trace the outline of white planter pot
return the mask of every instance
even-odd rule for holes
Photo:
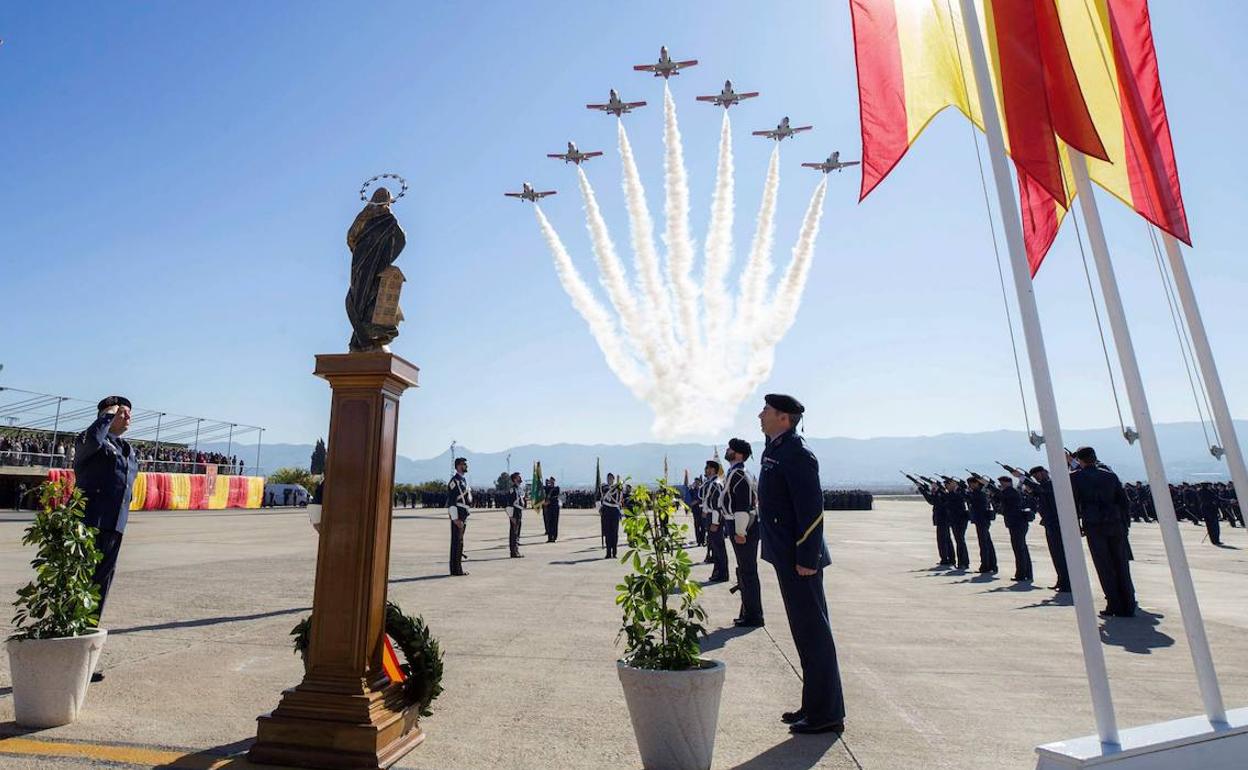
[[[709,668],[686,671],[657,671],[633,668],[621,662],[616,663],[642,761],[645,770],[709,770],[712,760],[720,700],[725,673],[725,663],[713,660]]]
[[[322,515],[322,504],[309,504],[306,509],[310,521],[315,530],[319,533]]]
[[[21,726],[39,728],[55,727],[73,722],[84,704],[90,678],[95,668],[107,634],[105,629],[81,636],[47,639],[11,640],[7,642],[13,691],[15,721]]]

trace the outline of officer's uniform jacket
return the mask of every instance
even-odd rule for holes
[[[938,490],[932,489],[925,485],[919,486],[920,493],[923,497],[932,507],[932,526],[938,526],[947,523],[944,511],[943,500]]]
[[[448,505],[448,517],[452,520],[466,520],[469,516],[472,503],[472,492],[465,478],[457,472],[448,483],[447,501]]]
[[[623,502],[624,490],[622,484],[617,483],[613,485],[604,484],[601,493],[601,508],[618,513],[622,507]]]
[[[750,527],[757,523],[757,484],[754,478],[745,468],[743,463],[737,463],[731,466],[724,482],[723,503],[722,508],[726,511],[725,515],[733,524],[733,530],[736,535],[744,536]]]
[[[103,414],[85,431],[77,437],[74,462],[75,484],[84,493],[86,500],[84,523],[99,530],[123,533],[127,524],[133,486],[138,470],[138,460],[135,450],[126,440],[109,432],[114,415]]]
[[[995,514],[990,507],[987,495],[983,488],[978,489],[972,489],[967,492],[967,500],[970,510],[970,519],[973,524],[988,524],[995,518]]]
[[[943,490],[938,493],[942,501],[947,523],[951,525],[964,525],[968,519],[967,501],[962,489],[956,489],[952,491]]]
[[[1038,501],[1038,508],[1041,525],[1047,527],[1060,527],[1052,479],[1049,478],[1041,482],[1024,479],[1023,484]]]
[[[527,496],[525,493],[523,484],[512,488],[508,495],[506,506],[508,509],[508,516],[519,516],[523,509],[527,507]]]
[[[1114,473],[1105,468],[1093,466],[1073,471],[1070,475],[1076,505],[1082,524],[1085,529],[1114,524],[1125,524],[1128,519],[1128,505],[1122,483]]]
[[[1002,515],[1005,525],[1009,530],[1025,526],[1029,523],[1029,518],[1022,508],[1022,497],[1017,488],[1010,486],[1001,488],[1000,501]]]
[[[770,441],[761,456],[761,466],[757,488],[762,558],[786,573],[792,573],[796,565],[814,569],[829,566],[831,560],[823,535],[823,497],[819,478],[818,461],[795,431],[791,430]]]
[[[724,494],[724,485],[721,477],[716,476],[708,478],[704,481],[700,491],[701,503],[704,514],[710,524],[721,525],[724,520],[723,498]]]

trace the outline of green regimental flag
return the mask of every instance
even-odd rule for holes
[[[534,465],[533,475],[531,483],[530,496],[530,503],[533,508],[538,508],[544,500],[544,482],[540,462],[539,460]]]
[[[599,500],[601,492],[602,484],[601,467],[600,458],[596,458],[596,471],[594,493],[594,497],[595,501]]]

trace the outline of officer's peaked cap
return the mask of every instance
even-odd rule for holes
[[[804,406],[797,400],[791,396],[784,394],[773,394],[765,395],[765,403],[778,411],[788,414],[797,414],[799,415],[804,413]]]
[[[100,401],[97,407],[97,411],[101,411],[116,406],[123,406],[127,408],[133,408],[130,400],[122,396],[113,395],[105,398]]]
[[[739,438],[733,438],[728,443],[728,447],[733,451],[748,458],[752,455],[752,446],[746,441]]]

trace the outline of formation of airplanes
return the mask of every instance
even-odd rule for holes
[[[683,69],[699,64],[697,59],[678,61],[672,59],[666,46],[662,46],[657,63],[634,65],[633,70],[652,73],[656,77],[662,77],[666,80]],[[720,92],[713,95],[697,96],[696,100],[728,109],[742,101],[759,96],[759,92],[735,92],[731,80],[726,80]],[[614,88],[609,91],[608,101],[600,104],[586,104],[587,108],[620,117],[646,105],[645,101],[625,102]],[[764,137],[779,142],[803,132],[812,130],[814,126],[792,126],[787,116],[773,129],[753,131],[751,135]],[[841,161],[839,152],[834,152],[821,162],[801,163],[803,167],[815,169],[825,174],[859,164],[861,161]],[[586,160],[603,155],[601,151],[581,152],[574,142],[568,141],[566,153],[550,153],[546,156],[579,165]],[[529,182],[524,182],[521,192],[505,192],[506,196],[536,203],[542,198],[556,194],[556,190],[536,191]]]

